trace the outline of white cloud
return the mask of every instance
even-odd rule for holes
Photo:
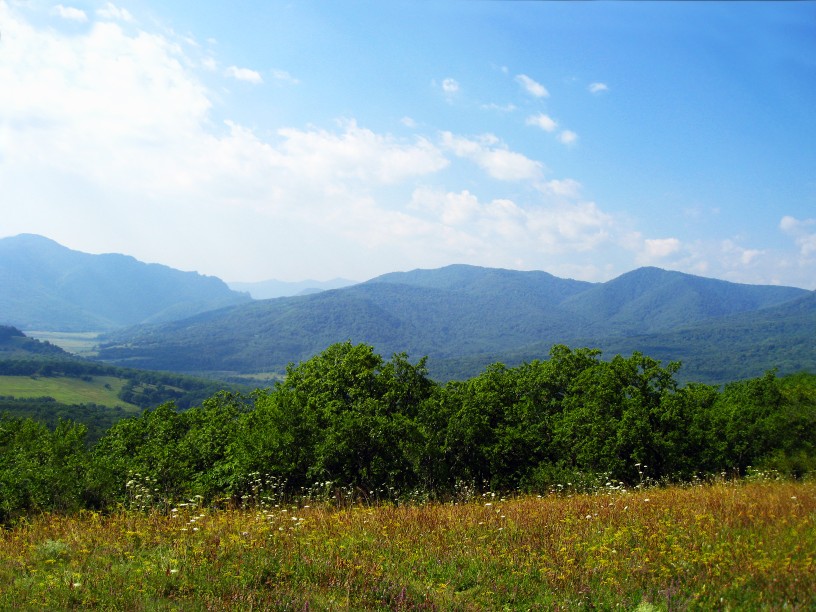
[[[444,147],[454,152],[457,156],[467,158],[472,160],[492,177],[501,180],[534,180],[539,178],[543,171],[542,164],[523,155],[509,150],[494,135],[488,134],[482,136],[477,140],[456,136],[449,132],[442,132],[442,142]]]
[[[67,7],[61,4],[58,4],[52,9],[52,13],[64,19],[83,23],[88,21],[87,15],[83,10],[73,7]]]
[[[334,125],[263,125],[253,130],[228,115],[233,110],[201,79],[221,85],[224,68],[233,62],[209,49],[196,49],[164,27],[149,31],[104,8],[108,17],[68,34],[28,23],[12,4],[0,2],[0,22],[3,26],[0,60],[0,183],[3,187],[0,236],[29,231],[45,234],[73,248],[95,252],[126,252],[139,258],[238,280],[236,270],[248,280],[274,277],[294,279],[317,269],[324,275],[362,278],[368,273],[465,261],[481,265],[545,269],[554,273],[595,274],[602,278],[626,269],[638,253],[686,270],[724,272],[750,280],[762,269],[772,279],[781,267],[771,253],[735,245],[726,253],[720,241],[694,248],[684,240],[673,253],[675,237],[647,241],[638,235],[628,242],[618,219],[593,202],[582,201],[581,184],[573,178],[545,179],[547,168],[491,135],[461,137],[450,131],[424,138],[419,130],[405,138],[367,128],[350,119]],[[798,246],[788,268],[812,286],[812,262],[816,249],[816,220],[785,217],[779,226]],[[417,122],[406,117],[401,124],[417,129]],[[268,81],[281,75],[266,71]],[[495,181],[520,181],[510,186]]]
[[[446,192],[425,188],[421,188],[414,191],[410,205],[414,209],[432,211],[445,225],[460,225],[470,221],[480,211],[480,205],[476,196],[466,190],[459,193]]]
[[[535,126],[540,128],[547,132],[553,132],[558,126],[557,122],[547,115],[543,113],[539,113],[539,114],[528,117],[526,121],[527,125]]]
[[[288,71],[279,69],[275,69],[271,71],[273,78],[279,81],[287,82],[291,84],[296,85],[300,83],[299,79],[292,76]]]
[[[648,260],[661,259],[678,252],[681,247],[680,241],[676,238],[667,238],[663,239],[646,239],[644,242],[644,255]]]
[[[750,249],[742,247],[733,240],[727,239],[722,242],[722,252],[727,255],[735,257],[739,265],[749,265],[766,252],[758,249]]]
[[[447,166],[449,162],[435,146],[423,137],[408,143],[399,141],[389,135],[382,135],[358,126],[355,121],[345,121],[341,134],[323,130],[300,130],[293,128],[285,128],[278,131],[283,140],[279,145],[270,151],[270,159],[274,165],[284,168],[295,176],[304,176],[310,179],[331,180],[335,179],[392,184],[411,178],[436,172]]]
[[[467,190],[457,193],[424,188],[415,190],[411,202],[411,209],[427,215],[438,233],[447,237],[448,246],[453,247],[453,241],[458,242],[457,252],[468,252],[484,265],[517,265],[521,262],[540,259],[542,255],[566,254],[571,257],[580,252],[586,252],[608,242],[613,231],[613,220],[592,202],[548,205],[543,203],[524,206],[513,200],[501,198],[481,203],[476,196]]]
[[[605,83],[599,82],[593,82],[588,86],[588,90],[593,94],[598,94],[609,91],[609,87]]]
[[[495,103],[490,103],[488,104],[482,104],[481,108],[485,110],[491,110],[508,113],[516,110],[516,106],[512,103],[508,103],[504,105],[500,105]]]
[[[561,197],[576,199],[580,196],[582,185],[577,181],[568,177],[567,179],[555,179],[548,181],[541,186],[542,191],[549,194]]]
[[[816,218],[800,220],[791,216],[784,216],[780,221],[780,229],[787,234],[793,237],[796,245],[799,249],[800,257],[807,259],[816,254]]]
[[[515,77],[516,81],[531,95],[537,98],[549,97],[549,92],[545,87],[528,76],[524,74],[520,74]]]
[[[442,83],[442,89],[445,94],[450,95],[456,94],[460,89],[460,85],[455,79],[451,78],[445,78]]]
[[[563,130],[558,137],[559,141],[567,145],[571,145],[577,142],[578,136],[576,133],[570,130]]]
[[[109,2],[104,7],[97,10],[96,13],[101,18],[106,19],[117,20],[125,22],[130,22],[134,21],[132,14],[126,9],[120,8]]]
[[[450,162],[436,145],[423,138],[401,139],[373,132],[347,120],[334,130],[282,128],[271,141],[232,121],[223,129],[213,125],[211,94],[188,67],[195,65],[173,38],[141,31],[126,32],[115,22],[98,22],[81,35],[65,36],[52,29],[36,29],[0,2],[0,22],[4,24],[0,77],[5,95],[0,96],[0,182],[4,187],[0,235],[34,231],[93,252],[125,252],[143,259],[230,277],[228,270],[243,265],[249,270],[290,259],[291,253],[305,250],[311,239],[320,242],[303,259],[313,258],[315,267],[330,247],[358,250],[359,267],[370,266],[370,253],[358,244],[361,236],[383,233],[377,223],[392,228],[415,226],[370,194],[442,169]],[[353,274],[354,255],[349,255],[349,270],[336,269],[336,273]]]
[[[254,70],[246,68],[240,68],[234,65],[228,67],[225,72],[226,75],[241,81],[249,82],[255,84],[259,84],[263,82],[261,74]]]
[[[400,123],[406,127],[413,129],[417,127],[417,123],[413,118],[408,116],[404,116],[401,120],[400,118]]]

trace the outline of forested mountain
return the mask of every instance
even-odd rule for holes
[[[221,279],[176,270],[163,265],[142,263],[131,257],[119,254],[92,255],[72,250],[41,236],[24,234],[0,240],[0,323],[28,330],[89,331],[107,330],[149,322],[160,322],[187,317],[200,312],[251,301],[250,296],[230,290]]]
[[[665,360],[682,359],[687,369],[701,376],[701,382],[720,382],[762,374],[765,369],[778,366],[782,372],[816,368],[816,349],[813,342],[816,325],[816,299],[811,291],[788,287],[744,285],[646,267],[601,284],[557,278],[544,272],[524,272],[457,265],[438,269],[388,274],[351,287],[307,296],[260,301],[161,325],[143,326],[109,334],[99,358],[133,367],[202,373],[247,372],[282,372],[287,363],[306,360],[334,342],[349,340],[370,344],[383,354],[405,352],[413,356],[429,356],[428,369],[436,379],[468,378],[497,360],[512,365],[544,356],[553,344],[596,347],[615,352],[643,351]]]

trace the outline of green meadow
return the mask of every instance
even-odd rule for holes
[[[94,357],[97,353],[97,348],[99,332],[76,332],[54,331],[25,331],[26,336],[39,340],[49,342],[70,353],[84,357]]]
[[[136,411],[140,410],[137,406],[122,401],[117,395],[128,381],[122,378],[110,376],[99,376],[82,378],[59,376],[8,376],[0,375],[0,396],[11,396],[17,398],[29,398],[52,397],[58,402],[64,404],[94,404],[102,406],[119,406]]]
[[[610,488],[589,494],[501,497],[485,493],[460,502],[410,504],[275,500],[225,509],[201,506],[195,500],[147,512],[123,509],[107,514],[86,511],[70,515],[40,513],[0,533],[0,609],[29,610],[571,610],[578,609],[675,610],[811,610],[816,603],[816,483],[723,481],[708,484],[632,489]]]

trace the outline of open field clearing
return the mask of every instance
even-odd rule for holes
[[[253,509],[213,510],[190,504],[146,514],[127,510],[107,516],[87,512],[74,516],[40,515],[0,533],[0,609],[123,609],[127,610],[312,609],[577,609],[593,607],[631,609],[812,609],[816,602],[816,483],[755,482],[604,492],[590,495],[502,498],[486,495],[462,504],[441,504],[328,507],[324,505],[261,505]]]
[[[94,357],[97,353],[97,346],[100,332],[74,332],[52,331],[27,331],[24,332],[29,337],[49,342],[68,352],[84,357]]]
[[[0,375],[0,396],[12,396],[18,398],[52,397],[58,402],[66,404],[96,404],[102,406],[120,406],[138,411],[138,407],[121,400],[117,395],[127,381],[122,378],[107,376],[86,377],[88,379],[58,376],[10,376]]]

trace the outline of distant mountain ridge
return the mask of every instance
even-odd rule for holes
[[[692,372],[707,372],[708,382],[759,374],[778,361],[790,369],[816,368],[816,302],[811,291],[789,287],[744,285],[653,268],[641,268],[602,284],[558,278],[545,272],[526,272],[456,265],[438,269],[390,273],[350,287],[304,296],[260,301],[163,325],[152,325],[112,333],[100,351],[100,358],[134,367],[193,372],[281,372],[287,364],[309,358],[332,343],[348,340],[371,344],[383,355],[404,351],[413,357],[428,355],[431,374],[441,379],[470,377],[489,363],[501,361],[511,364],[546,356],[552,343],[646,351],[646,346],[662,348],[657,358],[672,359],[681,354]],[[767,345],[769,334],[777,339],[755,366],[716,355]],[[717,372],[702,365],[707,359],[729,365]],[[788,331],[781,332],[767,321],[786,321]],[[726,334],[728,326],[742,326],[740,334]],[[698,352],[686,338],[697,338]],[[717,334],[724,335],[721,344],[712,343]],[[794,357],[785,347],[796,346]]]
[[[158,264],[146,264],[126,255],[116,254],[93,255],[69,249],[47,238],[30,234],[0,239],[0,323],[31,330],[90,331],[108,330],[142,323],[161,322],[187,317],[198,313],[252,301],[248,295],[232,291],[220,279],[177,270]]]
[[[227,282],[228,286],[235,291],[249,293],[253,299],[271,299],[281,297],[289,297],[308,294],[328,290],[342,288],[356,284],[356,281],[340,278],[327,281],[308,280],[291,282],[272,279],[264,281],[252,282]]]

